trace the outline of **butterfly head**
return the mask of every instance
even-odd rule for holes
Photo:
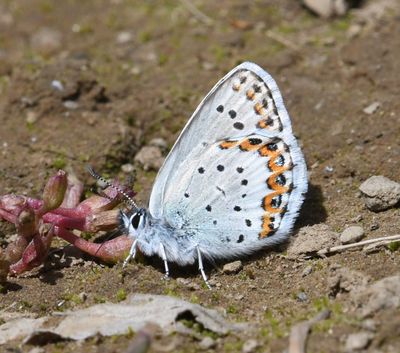
[[[147,214],[145,208],[135,210],[133,213],[125,213],[121,211],[121,221],[123,226],[130,236],[137,236],[140,232],[145,227]]]

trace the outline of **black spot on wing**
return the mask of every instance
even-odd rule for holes
[[[218,112],[222,113],[224,110],[224,106],[223,105],[219,105],[216,109]]]
[[[206,171],[205,170],[203,167],[199,167],[201,168],[198,168],[198,172],[201,174],[202,174]]]
[[[234,119],[237,115],[236,111],[232,110],[230,110],[229,113],[230,118]]]
[[[217,168],[217,170],[221,172],[225,170],[223,169],[225,169],[223,165],[218,165]]]
[[[243,130],[244,128],[244,124],[240,122],[235,122],[233,125],[234,128],[239,130]]]

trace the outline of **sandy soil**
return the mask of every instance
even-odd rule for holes
[[[254,61],[271,73],[279,84],[310,170],[310,189],[296,228],[323,223],[340,233],[347,225],[358,224],[364,227],[367,238],[396,234],[400,228],[399,207],[376,214],[367,210],[359,196],[358,186],[371,175],[383,175],[399,182],[400,158],[399,90],[400,54],[400,12],[389,8],[376,17],[365,11],[353,11],[343,19],[323,20],[311,14],[294,1],[256,1],[250,6],[244,1],[194,2],[213,22],[208,24],[194,15],[179,1],[98,1],[2,0],[0,4],[0,194],[15,193],[39,196],[47,177],[60,168],[72,168],[85,183],[86,191],[96,185],[84,168],[88,162],[106,176],[126,178],[120,165],[133,162],[135,154],[153,138],[164,138],[170,147],[201,99],[221,76],[243,60]],[[205,290],[195,268],[171,268],[172,280],[161,281],[162,265],[157,259],[146,259],[144,263],[132,264],[123,275],[120,265],[105,267],[79,254],[55,252],[49,265],[13,280],[0,296],[0,310],[15,302],[17,310],[42,316],[57,310],[87,306],[104,301],[118,301],[117,291],[167,294],[226,311],[230,320],[256,322],[260,328],[240,337],[233,335],[217,338],[217,351],[240,352],[244,341],[253,337],[260,343],[259,352],[282,352],[287,346],[288,334],[293,323],[312,316],[325,307],[333,310],[332,318],[312,331],[309,342],[310,352],[342,352],[347,334],[359,331],[362,323],[349,312],[350,293],[332,297],[328,282],[333,264],[359,271],[375,280],[399,273],[399,252],[384,250],[365,255],[361,250],[303,262],[288,260],[283,252],[264,252],[244,261],[244,269],[237,275],[227,275],[209,266],[210,277],[221,286],[215,291]],[[377,328],[367,352],[397,352],[400,345],[400,314],[399,310],[379,312],[375,317]],[[49,344],[43,347],[44,352],[116,352],[127,348],[129,337],[92,339],[82,344],[72,342]],[[146,204],[156,172],[143,170],[136,164],[137,202]],[[178,336],[157,338],[164,345],[175,339],[174,352],[201,351],[197,337]],[[0,240],[5,246],[13,228],[1,223]],[[374,102],[379,102],[380,108],[370,116],[362,110]],[[66,89],[62,93],[51,87],[52,80],[62,81]],[[81,291],[87,294],[87,301],[74,300]],[[305,277],[301,273],[311,264],[313,271]],[[177,281],[179,277],[189,278],[190,286]],[[299,292],[305,293],[308,300],[298,301]],[[13,353],[18,342],[6,347]],[[372,1],[367,1],[362,7],[370,9]]]

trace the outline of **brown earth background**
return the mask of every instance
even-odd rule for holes
[[[0,5],[0,194],[15,193],[39,197],[47,178],[57,170],[72,168],[84,183],[87,193],[96,185],[84,168],[89,163],[105,176],[125,179],[129,176],[120,169],[123,164],[133,164],[138,204],[147,204],[156,170],[146,171],[133,160],[137,152],[155,138],[164,138],[169,149],[201,99],[224,74],[243,61],[254,61],[268,71],[278,83],[307,161],[311,187],[296,228],[324,223],[338,233],[351,223],[363,226],[367,238],[396,234],[400,228],[399,207],[375,214],[365,208],[358,190],[359,185],[371,175],[382,175],[400,182],[400,13],[395,1],[367,1],[344,17],[326,20],[313,15],[297,1],[192,1],[211,20],[205,20],[189,11],[184,1],[89,0],[85,1],[1,0]],[[228,275],[209,266],[206,270],[220,287],[212,292],[204,289],[196,268],[173,268],[171,281],[161,281],[162,265],[157,259],[147,259],[142,263],[132,264],[123,276],[120,265],[104,266],[80,254],[60,255],[40,269],[11,280],[10,286],[0,297],[0,311],[15,302],[16,310],[42,316],[57,310],[85,307],[99,302],[120,300],[117,294],[137,292],[172,295],[226,312],[228,320],[257,322],[258,329],[239,336],[233,335],[216,338],[218,352],[240,352],[245,339],[254,338],[259,342],[258,352],[282,352],[287,347],[288,333],[295,322],[311,317],[325,307],[334,311],[332,317],[314,328],[309,340],[309,352],[342,352],[346,335],[358,331],[361,324],[348,310],[349,293],[332,298],[327,282],[332,266],[338,265],[361,272],[376,280],[399,273],[399,251],[382,250],[369,254],[357,251],[300,262],[288,260],[283,252],[265,252],[243,261],[244,269],[236,275]],[[400,310],[387,310],[376,314],[377,330],[367,352],[400,352]],[[120,352],[129,345],[130,336],[115,338],[95,338],[82,343],[70,342],[49,344],[41,348],[45,352]],[[174,339],[173,352],[201,352],[198,337],[178,335],[157,338],[158,343],[167,345]],[[5,247],[14,229],[3,222],[0,229],[0,240]],[[18,348],[18,342],[3,348],[8,352],[30,351],[27,347]],[[371,115],[362,111],[373,102],[379,102],[379,109]],[[66,89],[61,93],[50,86],[53,80],[61,81]],[[312,274],[302,276],[303,269],[312,265]],[[178,277],[188,278],[190,286],[177,281]],[[298,301],[299,292],[305,293],[308,300]],[[78,299],[81,292],[88,294],[85,302]],[[60,241],[53,246],[63,248],[66,244]]]

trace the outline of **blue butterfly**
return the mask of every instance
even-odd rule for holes
[[[203,258],[213,259],[229,259],[246,255],[263,248],[283,242],[289,236],[307,190],[307,170],[303,155],[293,134],[290,120],[277,85],[273,78],[255,63],[245,62],[235,68],[219,81],[202,101],[181,133],[159,172],[152,190],[148,209],[138,208],[135,204],[131,213],[122,213],[122,221],[134,241],[124,265],[135,256],[137,247],[145,256],[159,255],[164,262],[166,275],[169,276],[168,261],[184,266],[198,262],[199,270],[206,284],[210,287],[203,266]]]

